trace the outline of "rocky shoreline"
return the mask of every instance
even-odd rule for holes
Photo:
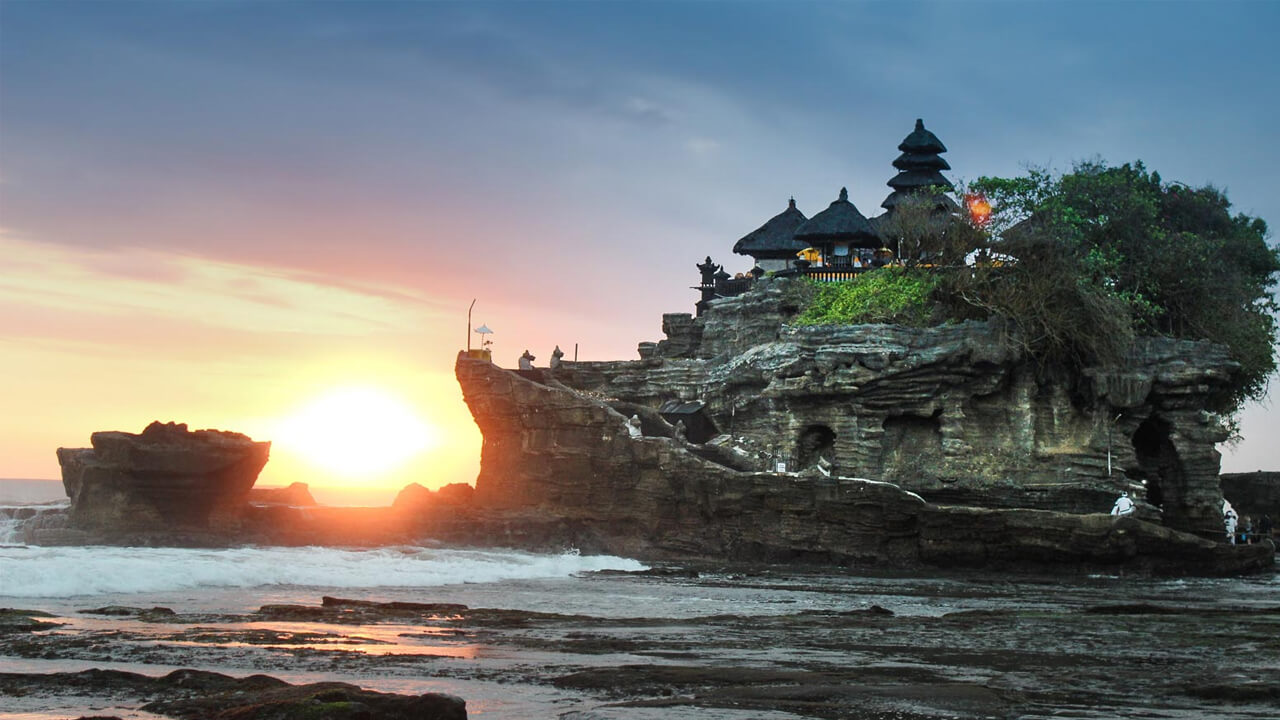
[[[355,686],[428,683],[469,697],[498,694],[515,704],[494,717],[558,717],[575,720],[626,718],[961,718],[1077,716],[1095,718],[1124,716],[1268,718],[1280,696],[1273,665],[1279,651],[1274,633],[1280,607],[1268,600],[1268,586],[1192,586],[1126,579],[1072,581],[1042,575],[1012,583],[1000,575],[864,577],[796,573],[791,568],[666,566],[639,573],[604,573],[578,581],[599,594],[673,593],[673,597],[753,598],[775,609],[696,614],[606,615],[587,612],[469,607],[444,590],[415,602],[329,597],[312,604],[269,604],[247,613],[213,613],[163,608],[98,607],[52,616],[32,611],[0,612],[0,655],[46,663],[126,664],[133,668],[200,666],[209,670],[11,672],[0,675],[0,696],[10,708],[92,701],[180,718],[465,718],[461,700],[438,694],[369,693]],[[287,684],[262,674],[283,672],[345,680]]]

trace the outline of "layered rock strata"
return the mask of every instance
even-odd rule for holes
[[[1269,545],[1234,548],[1132,518],[1039,511],[943,507],[891,483],[828,475],[816,468],[803,473],[742,471],[716,461],[704,447],[686,442],[652,416],[640,424],[647,434],[633,436],[628,418],[599,395],[571,389],[549,372],[541,383],[460,354],[455,368],[465,399],[484,437],[473,511],[477,526],[487,526],[492,538],[528,545],[531,536],[546,541],[557,536],[583,549],[654,558],[721,558],[757,561],[799,560],[835,564],[871,564],[908,567],[924,563],[1017,569],[1032,566],[1135,566],[1158,572],[1232,573],[1254,570],[1270,564],[1275,549]]]
[[[974,322],[921,329],[886,325],[798,327],[787,324],[799,306],[792,280],[761,281],[751,293],[713,301],[697,319],[663,317],[669,339],[646,345],[639,361],[564,363],[550,372],[555,382],[623,403],[654,408],[669,400],[702,401],[715,425],[763,470],[779,466],[802,470],[823,461],[834,474],[892,481],[932,502],[1081,513],[1106,512],[1120,492],[1128,490],[1147,502],[1143,509],[1170,527],[1210,537],[1222,531],[1216,443],[1228,437],[1221,420],[1204,409],[1238,369],[1223,346],[1149,337],[1138,341],[1123,366],[1057,376],[1040,370],[995,323]]]
[[[92,448],[57,449],[64,486],[71,503],[67,522],[72,529],[103,535],[158,532],[170,534],[187,532],[225,534],[240,531],[251,488],[268,459],[270,442],[255,442],[243,434],[213,430],[188,431],[186,424],[152,422],[140,435],[124,432],[96,432],[91,435]]]

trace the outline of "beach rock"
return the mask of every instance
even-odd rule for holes
[[[46,620],[41,618],[53,618],[51,614],[41,611],[6,608],[0,608],[0,636],[12,634],[27,633],[49,630],[64,624],[51,620]]]
[[[334,682],[294,685],[263,674],[237,678],[213,672],[183,669],[158,677],[117,670],[90,669],[86,671],[36,674],[0,673],[0,695],[54,692],[58,694],[139,698],[148,701],[141,709],[146,712],[187,720],[462,720],[467,717],[464,700],[443,694],[401,695],[372,692],[346,683]]]
[[[70,529],[91,531],[106,536],[125,534],[143,535],[173,533],[233,533],[240,528],[249,493],[269,455],[270,442],[255,442],[243,434],[213,430],[188,431],[186,424],[152,422],[139,434],[120,432],[95,432],[91,437],[92,448],[73,449],[59,448],[57,452],[66,491],[71,503],[68,519]]]
[[[297,507],[309,507],[317,504],[310,492],[307,483],[295,482],[285,487],[273,487],[251,488],[248,500],[253,503],[286,505]]]
[[[1115,517],[1105,514],[1079,515],[1036,510],[1010,510],[964,507],[940,507],[931,505],[922,509],[919,519],[921,560],[944,567],[962,566],[1020,570],[1079,567],[1083,569],[1110,566],[1128,568],[1159,575],[1235,575],[1255,571],[1271,564],[1275,549],[1270,543],[1254,545],[1230,545],[1129,517]]]
[[[308,685],[272,687],[249,693],[234,690],[212,693],[188,699],[155,701],[142,707],[144,711],[160,713],[185,720],[463,720],[467,717],[464,700],[453,696],[433,693],[413,696],[381,693],[362,689],[354,685],[338,682],[323,682]]]

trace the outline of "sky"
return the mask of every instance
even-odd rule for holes
[[[1273,49],[1280,2],[1251,2],[156,2],[0,1],[0,430],[0,478],[57,478],[56,447],[83,447],[96,430],[140,431],[151,419],[238,431],[277,443],[259,485],[306,481],[331,501],[386,503],[402,485],[474,481],[481,441],[452,376],[454,357],[482,323],[493,329],[495,361],[511,367],[526,348],[545,365],[555,345],[582,359],[633,359],[640,341],[661,339],[661,313],[693,311],[696,263],[709,255],[732,272],[750,268],[731,245],[795,200],[811,216],[846,188],[864,214],[878,214],[898,145],[918,117],[948,145],[952,181],[1021,174],[1029,165],[1065,169],[1078,160],[1143,161],[1167,180],[1224,188],[1238,210],[1280,225],[1280,197],[1272,180],[1280,159],[1280,54]],[[411,437],[415,453],[392,468],[344,474],[317,460],[317,448],[279,440],[340,392],[368,392],[390,400],[349,432],[365,444]],[[1241,443],[1224,449],[1224,471],[1280,470],[1280,410],[1273,399],[1243,410]]]

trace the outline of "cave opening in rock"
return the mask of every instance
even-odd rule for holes
[[[1182,469],[1179,457],[1170,437],[1171,429],[1170,425],[1162,419],[1153,416],[1143,421],[1135,431],[1132,437],[1132,441],[1138,466],[1138,476],[1143,480],[1146,487],[1146,501],[1158,507],[1163,506],[1167,490],[1181,479]]]
[[[834,447],[836,434],[828,425],[809,425],[801,432],[797,441],[795,455],[796,470],[809,467],[817,463],[820,458],[824,458],[830,462],[834,462]]]

